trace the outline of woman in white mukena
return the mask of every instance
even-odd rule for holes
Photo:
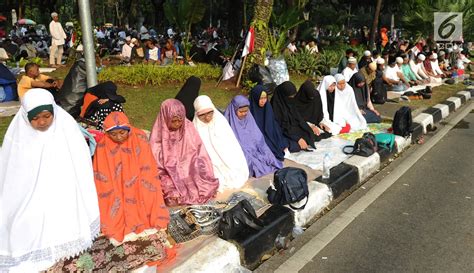
[[[95,187],[91,160],[87,144],[74,119],[65,111],[56,105],[50,92],[43,89],[31,89],[24,96],[21,107],[8,128],[0,153],[0,272],[36,272],[47,269],[60,259],[73,256],[90,247],[94,238],[98,235],[100,226],[98,201]]]

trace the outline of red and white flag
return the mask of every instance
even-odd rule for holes
[[[242,54],[242,57],[244,57],[252,52],[253,52],[254,46],[254,41],[255,37],[254,28],[252,27],[250,27],[249,31],[246,38],[245,43]]]

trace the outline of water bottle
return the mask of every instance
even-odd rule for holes
[[[330,157],[328,153],[326,153],[323,159],[323,171],[322,178],[326,180],[330,178]]]

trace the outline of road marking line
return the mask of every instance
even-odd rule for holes
[[[296,272],[300,270],[341,232],[359,215],[372,203],[404,174],[424,155],[433,147],[460,121],[469,114],[473,107],[472,103],[468,102],[465,109],[456,116],[452,120],[427,142],[421,146],[417,152],[408,157],[397,167],[397,171],[391,173],[378,183],[363,196],[325,228],[317,235],[304,245],[287,260],[276,269],[275,273],[281,273]]]

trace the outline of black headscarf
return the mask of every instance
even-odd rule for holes
[[[357,104],[360,110],[361,109],[367,109],[368,93],[367,83],[366,85],[365,83],[363,87],[358,87],[357,85],[362,82],[365,82],[365,78],[361,72],[356,72],[351,78],[348,83],[352,88],[353,88]]]
[[[195,99],[199,96],[199,92],[201,84],[201,80],[194,76],[190,76],[187,80],[183,86],[177,94],[175,98],[176,99],[182,102],[185,107],[186,112],[186,116],[188,119],[192,121],[194,117],[195,110],[193,104]]]
[[[302,117],[305,121],[310,122],[316,125],[320,123],[323,118],[323,114],[321,98],[319,93],[316,89],[312,81],[306,80],[301,86],[299,90],[294,99],[295,105],[298,111]]]
[[[93,87],[89,88],[86,92],[90,93],[99,98],[100,99],[108,99],[113,102],[118,103],[125,103],[126,101],[124,97],[120,95],[117,94],[117,86],[111,81],[105,81],[107,82],[100,83]]]
[[[288,141],[284,137],[280,126],[275,119],[272,107],[269,101],[265,103],[264,107],[259,107],[259,101],[262,93],[268,89],[262,85],[258,85],[251,89],[250,98],[250,110],[254,118],[257,125],[260,129],[265,138],[266,143],[276,158],[282,161],[284,160],[284,149],[288,147]]]
[[[297,91],[293,83],[286,81],[276,87],[274,94],[271,100],[272,105],[276,119],[282,129],[284,136],[296,142],[301,138],[303,138],[309,146],[315,147],[314,144],[315,140],[313,131],[301,116],[294,103],[294,99],[289,97],[296,95]]]

